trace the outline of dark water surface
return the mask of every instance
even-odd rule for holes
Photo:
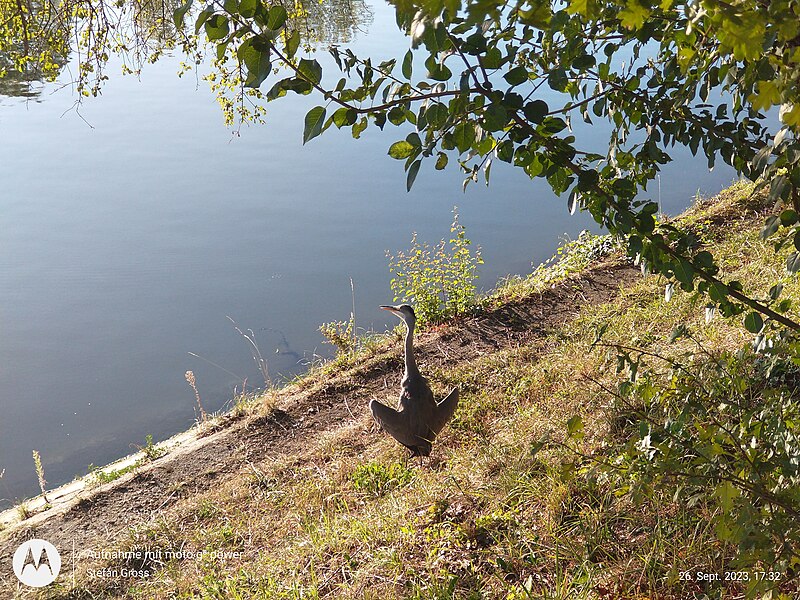
[[[241,378],[260,381],[246,344],[225,316],[254,331],[273,375],[301,373],[313,356],[331,354],[316,329],[321,322],[347,319],[351,309],[350,277],[354,280],[358,326],[380,330],[395,323],[376,307],[392,300],[385,250],[407,249],[413,230],[430,243],[448,235],[452,208],[457,204],[469,237],[483,249],[482,287],[489,288],[504,274],[530,272],[530,265],[550,256],[561,240],[591,225],[586,215],[568,216],[565,198],[556,199],[544,183],[495,162],[492,186],[474,185],[461,194],[461,176],[454,168],[442,174],[424,166],[411,193],[406,193],[402,164],[387,157],[386,148],[404,132],[368,130],[358,142],[347,132],[332,131],[301,147],[302,117],[320,98],[289,98],[269,105],[268,125],[244,127],[240,137],[232,137],[206,84],[191,74],[177,78],[178,56],[145,68],[140,79],[112,75],[100,98],[85,101],[77,114],[71,90],[47,85],[35,101],[0,97],[0,468],[0,497],[7,503],[38,492],[31,450],[40,451],[50,487],[86,472],[89,463],[103,464],[128,453],[150,433],[159,441],[193,424],[195,400],[183,374],[193,369],[206,411],[223,408]],[[673,214],[688,205],[697,190],[713,194],[733,179],[733,171],[720,168],[709,174],[704,161],[684,154],[661,177],[662,209]],[[374,5],[374,19],[353,43],[358,52],[396,56],[407,47],[388,6]],[[233,372],[238,378],[188,353],[192,352]]]

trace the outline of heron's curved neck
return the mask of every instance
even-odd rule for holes
[[[407,332],[405,339],[405,355],[406,375],[418,375],[419,371],[414,358],[413,341],[413,337],[415,322],[413,321],[406,321]]]

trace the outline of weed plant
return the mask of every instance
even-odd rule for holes
[[[420,325],[441,323],[453,317],[465,314],[476,306],[476,281],[478,277],[478,267],[483,263],[480,248],[473,252],[470,247],[472,242],[466,235],[465,227],[459,222],[458,213],[454,208],[454,219],[450,229],[451,237],[449,241],[442,240],[433,247],[427,243],[418,241],[416,232],[412,237],[410,250],[393,255],[387,252],[390,270],[394,276],[390,283],[396,301],[403,301],[413,304]]]
[[[190,370],[185,372],[185,379],[192,389],[194,393],[197,407],[199,411],[200,417],[200,422],[205,423],[207,420],[207,414],[202,404],[199,392],[197,386],[196,382],[196,378],[192,370]]]
[[[47,483],[45,478],[44,469],[39,452],[33,449],[32,456],[34,461],[38,482],[41,492],[43,498],[45,503],[49,503],[46,494],[46,483]]]
[[[351,476],[351,480],[355,489],[361,492],[376,496],[381,496],[394,489],[407,485],[413,479],[413,472],[405,466],[399,463],[392,463],[388,465],[374,462],[370,462],[356,467]]]
[[[319,328],[319,330],[328,342],[337,348],[338,352],[346,354],[352,353],[356,350],[358,342],[355,332],[355,321],[353,313],[348,321],[334,321],[322,324]]]

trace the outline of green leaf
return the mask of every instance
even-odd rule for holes
[[[779,199],[783,198],[785,193],[790,189],[787,177],[781,175],[771,180],[770,185],[770,189],[768,199],[770,203],[775,203]]]
[[[703,250],[696,254],[694,258],[694,262],[702,268],[710,271],[714,269],[714,260],[713,256],[709,251]]]
[[[584,71],[595,66],[596,64],[596,60],[594,56],[590,54],[583,54],[574,60],[572,64],[572,68],[578,70]]]
[[[526,164],[523,165],[524,171],[528,174],[530,178],[534,178],[543,173],[544,167],[542,163],[538,154],[531,154]]]
[[[446,106],[442,103],[436,102],[436,103],[429,105],[425,112],[425,118],[427,121],[429,126],[434,129],[441,129],[445,124],[449,116],[449,112]]]
[[[301,59],[297,69],[311,84],[320,84],[322,77],[322,68],[316,60]]]
[[[760,232],[760,236],[762,240],[765,240],[774,234],[778,229],[780,225],[780,220],[778,216],[771,215],[765,219],[765,223],[763,227]]]
[[[483,67],[483,68],[492,70],[500,68],[504,62],[502,53],[497,47],[490,47],[483,56],[479,59]]]
[[[271,101],[286,95],[286,88],[284,87],[287,80],[281,80],[276,82],[265,95],[266,99],[269,101]]]
[[[465,153],[471,148],[476,136],[475,125],[470,122],[460,122],[455,128],[453,132],[453,140],[460,153]]]
[[[217,60],[221,61],[224,59],[229,42],[230,37],[229,39],[224,41],[217,45],[216,50],[216,54]]]
[[[553,15],[550,2],[539,2],[537,3],[529,3],[525,5],[532,7],[528,10],[520,10],[520,16],[525,24],[543,30],[547,29],[551,22]]]
[[[724,19],[721,26],[717,32],[717,36],[722,44],[733,51],[734,56],[738,60],[750,59],[755,60],[761,57],[764,42],[765,24],[754,19]],[[763,90],[761,85],[769,82],[759,81],[759,91],[763,93],[769,93],[769,90]],[[749,11],[748,16],[756,17],[755,11]]]
[[[576,415],[567,420],[567,429],[568,437],[575,439],[582,439],[584,436],[584,424],[580,415]]]
[[[503,77],[511,86],[515,86],[527,81],[528,79],[528,73],[526,69],[522,66],[518,66],[508,71]]]
[[[579,173],[577,189],[583,192],[592,192],[599,181],[599,175],[597,171],[593,169],[586,170],[583,170]]]
[[[535,100],[526,104],[523,109],[523,113],[527,119],[533,123],[538,124],[542,122],[542,121],[549,111],[547,103],[541,100]]]
[[[452,76],[452,71],[445,65],[439,63],[434,55],[432,55],[424,62],[428,70],[428,77],[436,81],[448,81]]]
[[[325,107],[318,106],[311,109],[307,114],[305,118],[303,137],[303,144],[307,143],[307,142],[320,134],[325,120],[326,112]]]
[[[694,270],[689,262],[684,259],[679,259],[673,266],[673,272],[675,277],[683,286],[685,290],[687,286],[691,286],[694,275]]]
[[[392,158],[400,160],[405,159],[412,155],[415,151],[415,147],[406,140],[402,140],[394,143],[390,146],[388,153]]]
[[[309,94],[313,89],[312,85],[307,80],[297,77],[281,80],[282,88],[287,91],[292,91],[298,94],[305,95]]]
[[[482,140],[478,141],[476,137],[476,142],[473,147],[481,156],[485,156],[495,148],[496,144],[495,138],[490,135],[485,135]]]
[[[435,165],[435,170],[443,170],[447,166],[448,162],[448,157],[446,153],[440,152],[437,157]]]
[[[352,135],[354,139],[359,139],[362,132],[367,128],[368,122],[367,116],[362,118],[362,119],[353,125],[352,130]]]
[[[207,37],[211,41],[221,39],[227,36],[229,32],[229,22],[226,16],[219,14],[214,14],[208,18],[204,25]]]
[[[514,154],[514,144],[509,140],[505,140],[496,146],[495,153],[499,160],[509,163],[512,161]]]
[[[561,68],[562,69],[554,69],[549,72],[547,78],[548,84],[554,91],[565,92],[569,86],[570,80],[565,69]]]
[[[344,126],[350,126],[356,123],[357,117],[357,112],[354,110],[346,107],[342,107],[337,109],[332,116],[332,120],[336,127],[340,129]]]
[[[768,164],[772,150],[772,146],[766,145],[756,153],[751,162],[751,165],[756,174],[761,174]]]
[[[449,12],[451,16],[456,15],[458,11],[461,7],[461,0],[444,0],[443,3],[445,9]]]
[[[541,132],[549,136],[557,134],[567,128],[567,123],[562,119],[557,117],[547,116],[542,121],[540,129]]]
[[[536,441],[531,443],[529,449],[529,454],[531,457],[535,456],[548,444],[549,440],[546,434],[543,437]],[[498,565],[501,559],[498,556]],[[511,572],[510,566],[507,571]]]
[[[501,130],[505,128],[509,121],[508,113],[504,107],[500,104],[490,104],[484,112],[484,129],[491,132]]]
[[[288,36],[286,40],[284,49],[286,56],[290,59],[294,57],[298,49],[301,39],[299,32],[295,30]]]
[[[744,325],[747,330],[752,333],[756,334],[760,332],[764,325],[762,316],[757,312],[754,311],[747,314],[744,320]]]
[[[719,499],[721,508],[727,513],[728,513],[732,510],[735,499],[740,496],[740,491],[729,481],[723,481],[716,489],[714,493]]]
[[[398,126],[405,122],[406,118],[406,112],[403,108],[399,106],[395,106],[389,111],[388,116],[388,120],[393,124]]]
[[[266,25],[268,29],[275,31],[283,27],[287,19],[288,15],[286,9],[277,3],[269,9],[266,21]]]
[[[196,20],[195,25],[195,33],[198,34],[203,27],[206,22],[214,13],[212,9],[206,8],[200,12]]]
[[[783,225],[787,227],[793,225],[798,222],[798,215],[793,209],[787,209],[782,211],[780,215],[780,220]]]
[[[406,79],[410,80],[412,76],[413,64],[413,54],[411,50],[408,50],[405,55],[402,65],[402,74]]]
[[[716,538],[722,542],[729,543],[734,541],[734,530],[731,526],[730,520],[725,518],[718,518],[715,524],[714,531]]]
[[[173,20],[177,29],[183,29],[184,19],[185,15],[192,6],[193,0],[186,0],[186,2],[182,5],[173,11]]]
[[[787,259],[786,265],[788,270],[793,273],[800,271],[800,253],[796,252],[792,252]]]
[[[421,160],[419,159],[412,163],[408,171],[407,178],[406,187],[407,185],[407,191],[410,191],[416,178],[421,165]]]
[[[257,40],[250,39],[243,42],[237,51],[237,55],[249,72],[245,82],[245,87],[258,88],[268,76],[271,72],[270,49],[268,45],[261,43]]]
[[[473,56],[479,56],[486,52],[487,48],[487,41],[483,34],[479,32],[475,32],[465,40],[461,47],[462,51]]]
[[[247,19],[251,19],[255,14],[257,10],[258,6],[258,0],[240,0],[239,7],[239,13],[243,18]]]
[[[561,462],[558,466],[559,477],[562,482],[568,482],[574,480],[576,476],[577,472],[577,466],[574,461],[564,461],[566,462]]]

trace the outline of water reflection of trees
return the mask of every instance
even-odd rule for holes
[[[371,23],[373,15],[368,5],[362,0],[324,0],[320,2],[313,0],[301,0],[296,3],[289,0],[284,0],[283,4],[289,14],[293,15],[293,10],[299,14],[288,24],[288,29],[294,29],[298,30],[306,43],[313,45],[327,45],[337,43],[350,43],[359,31],[363,31]]]
[[[71,61],[76,61],[71,80],[80,96],[96,95],[107,78],[106,66],[110,58],[116,56],[121,61],[123,72],[136,73],[147,63],[156,61],[163,54],[179,47],[189,56],[188,63],[199,63],[203,56],[203,41],[176,30],[172,14],[183,0],[0,0],[0,95],[28,97],[37,97],[42,82],[55,81]],[[307,48],[351,41],[359,30],[364,30],[372,20],[372,12],[363,0],[278,0],[292,16],[290,25],[299,32]]]
[[[106,77],[105,67],[111,55],[120,55],[125,71],[137,71],[146,61],[157,59],[160,53],[174,43],[176,32],[172,18],[172,11],[177,5],[177,0],[130,0],[123,2],[100,0],[0,0],[0,94],[18,96],[37,96],[41,82],[55,81],[72,58],[78,60],[74,70],[76,90],[83,95],[96,94]]]
[[[0,0],[0,95],[26,96],[35,95],[31,90],[31,82],[54,79],[63,67],[69,53],[69,31],[59,24],[60,14],[56,5],[48,0],[41,1],[23,0]]]

